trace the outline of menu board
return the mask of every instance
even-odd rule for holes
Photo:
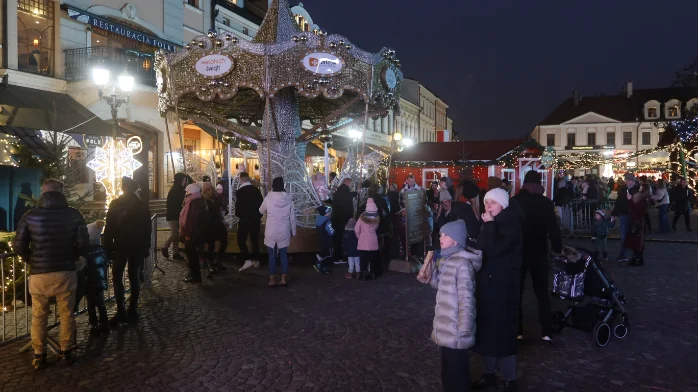
[[[406,191],[405,190],[404,195],[406,215],[406,229],[407,245],[411,245],[425,240],[424,233],[425,212],[426,195],[423,189]]]

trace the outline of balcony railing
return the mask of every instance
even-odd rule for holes
[[[156,86],[156,76],[154,68],[154,59],[153,54],[140,52],[132,50],[108,47],[90,47],[84,48],[65,50],[65,79],[71,81],[88,79],[92,77],[92,70],[99,62],[103,61],[105,66],[110,68],[114,74],[119,75],[127,64],[128,72],[135,78],[137,83],[150,86]]]

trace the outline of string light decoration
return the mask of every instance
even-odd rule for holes
[[[107,206],[122,193],[121,188],[122,177],[126,177],[133,178],[134,171],[141,167],[141,163],[134,159],[131,149],[127,148],[122,141],[115,141],[111,139],[106,142],[104,146],[95,148],[95,158],[87,163],[87,166],[95,172],[96,181],[101,183],[106,190],[107,197],[106,202]]]
[[[0,165],[18,167],[18,164],[15,160],[12,155],[15,150],[15,144],[17,143],[17,139],[13,136],[5,134],[0,134]]]

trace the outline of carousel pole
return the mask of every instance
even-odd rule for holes
[[[368,129],[367,124],[368,126],[368,121],[369,103],[368,98],[366,101],[365,108],[364,127],[362,137],[361,157],[360,164],[359,175],[360,181],[363,181],[363,168],[364,158],[365,144],[366,134]]]
[[[174,164],[172,145],[171,140],[169,128],[169,122],[165,116],[165,122],[167,135],[167,139],[169,148],[169,154],[171,162],[171,165],[173,173],[173,179],[176,172]]]
[[[271,143],[270,145],[271,138],[271,134],[270,130],[271,129],[267,128],[267,140],[266,138],[267,148],[267,193],[270,192],[272,179],[271,176],[271,162],[270,158],[271,154]],[[265,123],[271,119],[269,115],[270,105],[270,100],[267,94],[266,100],[265,115],[265,120],[264,118]],[[267,127],[271,126],[271,124],[267,124],[266,123]]]
[[[385,192],[386,196],[390,188],[390,172],[393,152],[395,140],[394,141],[394,136],[397,131],[396,116],[394,111],[392,115],[393,117],[393,126],[390,144],[390,149],[389,158],[386,175],[386,183]]]
[[[329,157],[327,143],[326,141],[324,144],[324,169],[325,181],[326,183],[329,175],[328,169],[329,170],[328,165],[329,167]]]
[[[181,121],[178,112],[178,108],[179,107],[175,106],[175,111],[177,119],[176,118],[177,123],[180,141],[180,147],[184,174],[187,175],[187,170],[186,159],[184,154],[183,133],[181,125]]]
[[[233,184],[232,178],[231,161],[231,146],[229,142],[227,145],[227,161],[226,166],[227,164],[228,178],[227,177],[228,185],[228,212],[230,213],[233,203],[233,188],[232,190]],[[229,227],[232,230],[232,219]]]

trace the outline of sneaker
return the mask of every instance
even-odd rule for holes
[[[629,258],[624,256],[619,257],[616,261],[619,262],[628,262],[629,260]]]
[[[318,264],[314,264],[313,267],[317,272],[322,272],[321,264],[317,263]]]
[[[644,260],[640,258],[635,258],[627,265],[630,266],[643,266],[644,264]]]
[[[348,264],[348,262],[342,259],[341,259],[334,261],[334,263],[335,265]]]
[[[161,248],[160,251],[161,249],[161,254],[162,254],[164,258],[168,259],[169,257],[169,250],[166,248]]]
[[[47,364],[47,355],[48,354],[45,353],[41,354],[36,354],[34,355],[34,359],[32,361],[32,365],[36,371],[41,370],[42,370],[46,368]]]
[[[543,336],[542,339],[544,342],[552,343],[553,341],[553,339],[549,336]]]
[[[608,254],[606,253],[603,254],[603,259],[604,261],[608,261]]]
[[[173,260],[182,261],[186,259],[179,253],[175,253],[172,258]]]
[[[351,273],[347,272],[346,274],[345,272],[345,278],[348,279],[353,279],[355,273]]]
[[[76,354],[75,356],[74,350],[69,350],[67,351],[60,351],[59,358],[60,364],[63,366],[70,366],[76,363],[77,359]]]
[[[117,312],[109,321],[109,325],[114,327],[118,326],[122,324],[126,324],[128,323],[128,319],[126,314]]]
[[[260,264],[260,262],[258,261],[254,261],[253,264],[254,268],[257,269],[259,268]]]
[[[524,336],[520,334],[520,335],[517,336],[517,340],[521,341],[524,340]]]
[[[202,281],[201,277],[198,277],[188,276],[182,281],[185,283],[201,283]]]
[[[351,273],[352,279],[356,279],[357,278],[359,274],[355,272],[353,272]]]
[[[497,386],[497,379],[495,373],[484,373],[480,378],[471,383],[471,389],[476,390],[489,389],[493,388]]]
[[[239,272],[243,272],[243,271],[248,269],[252,267],[254,265],[253,261],[249,260],[246,260],[244,264],[239,270]]]

